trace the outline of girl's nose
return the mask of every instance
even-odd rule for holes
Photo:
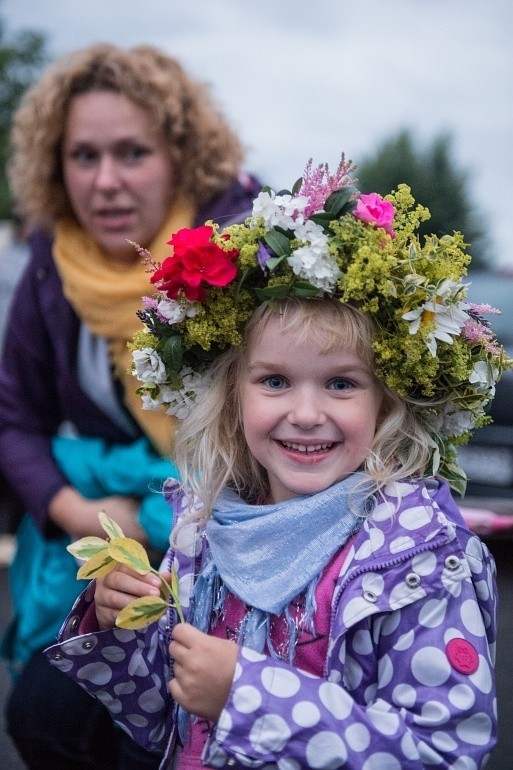
[[[116,162],[110,155],[106,154],[101,156],[99,160],[95,182],[97,188],[103,191],[109,191],[118,189],[120,185],[120,177]]]
[[[290,424],[306,429],[310,429],[326,422],[326,416],[323,410],[321,401],[318,395],[311,390],[305,388],[295,394],[292,399],[287,419]]]

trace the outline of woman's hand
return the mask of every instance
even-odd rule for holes
[[[185,623],[179,623],[173,630],[169,651],[174,663],[174,677],[167,687],[174,700],[188,712],[212,722],[217,722],[230,692],[236,665],[238,650],[235,642],[210,636]]]
[[[155,574],[149,573],[143,576],[119,563],[115,569],[104,577],[96,579],[95,594],[95,604],[96,614],[100,630],[106,630],[114,627],[117,615],[124,607],[135,599],[142,596],[160,596],[161,581]]]
[[[65,486],[51,500],[48,508],[51,519],[74,539],[95,535],[103,538],[105,534],[98,519],[98,513],[103,510],[108,516],[119,524],[125,535],[145,544],[147,540],[144,532],[137,522],[137,516],[139,512],[140,501],[137,497],[118,495],[92,500],[85,498],[71,486]]]

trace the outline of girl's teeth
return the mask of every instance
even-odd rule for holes
[[[283,445],[287,448],[304,453],[309,453],[319,451],[323,451],[327,450],[331,447],[332,443],[316,444],[308,445],[292,443],[287,442],[283,441]]]

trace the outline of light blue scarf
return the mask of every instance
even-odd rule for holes
[[[208,632],[222,615],[228,590],[250,607],[239,629],[238,642],[258,652],[267,649],[272,657],[280,658],[270,639],[271,615],[284,614],[288,628],[288,660],[292,664],[299,630],[289,610],[291,600],[305,591],[305,607],[301,626],[313,632],[313,615],[315,611],[315,588],[322,571],[332,557],[362,525],[371,502],[368,478],[364,473],[355,473],[344,480],[315,495],[303,496],[272,505],[247,505],[233,490],[225,489],[218,499],[206,527],[206,533],[210,548],[210,557],[200,573],[195,584],[189,614],[190,622],[201,631]],[[177,719],[180,738],[185,743],[189,727],[189,714],[179,706]]]
[[[252,608],[246,616],[239,633],[239,642],[262,652],[266,643],[273,654],[269,636],[270,616],[285,613],[291,634],[289,657],[293,655],[295,636],[288,610],[289,603],[302,592],[306,592],[305,622],[308,628],[315,610],[314,589],[322,570],[334,554],[363,523],[369,499],[369,487],[364,473],[355,473],[342,481],[315,495],[303,496],[272,505],[247,505],[234,491],[227,489],[220,495],[206,528],[211,557],[196,581],[191,610],[192,623],[201,630],[208,631],[222,611],[227,589]]]

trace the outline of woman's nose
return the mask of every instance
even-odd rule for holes
[[[95,182],[97,188],[103,191],[108,191],[117,189],[120,184],[120,177],[116,162],[110,155],[106,154],[101,156],[99,160]]]

